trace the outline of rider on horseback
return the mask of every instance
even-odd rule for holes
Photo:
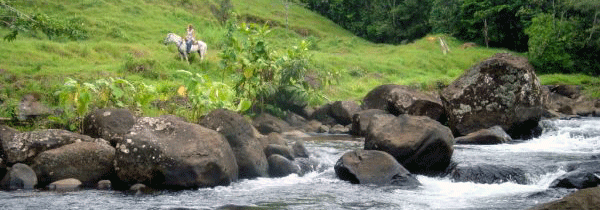
[[[189,24],[187,28],[187,34],[185,40],[186,38],[187,52],[189,53],[191,49],[192,45],[196,44],[195,33],[192,24]]]

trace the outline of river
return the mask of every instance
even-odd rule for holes
[[[229,186],[176,192],[162,192],[152,195],[136,196],[113,191],[88,190],[62,193],[41,191],[0,192],[0,209],[53,209],[57,210],[72,209],[213,209],[227,205],[250,206],[259,209],[524,209],[559,198],[574,191],[562,189],[552,189],[548,187],[553,180],[566,172],[562,169],[566,163],[596,159],[600,153],[600,118],[581,118],[570,120],[553,120],[541,121],[544,131],[541,137],[526,141],[517,140],[509,144],[493,145],[456,145],[453,160],[460,165],[492,164],[517,167],[527,172],[528,184],[520,184],[509,182],[498,184],[479,184],[471,182],[454,182],[447,178],[416,176],[423,185],[417,189],[407,190],[394,187],[383,187],[363,185],[354,185],[338,179],[333,169],[333,165],[345,152],[363,147],[362,140],[344,136],[321,136],[306,140],[306,146],[312,156],[320,162],[319,170],[302,176],[292,175],[281,178],[262,178],[250,180],[241,180]]]

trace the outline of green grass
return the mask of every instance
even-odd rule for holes
[[[175,71],[182,69],[207,74],[214,80],[232,84],[233,73],[226,73],[224,79],[219,64],[219,54],[225,31],[208,9],[213,0],[79,0],[63,1],[41,0],[10,1],[15,8],[30,14],[41,12],[58,19],[80,19],[90,34],[87,40],[73,41],[62,39],[50,40],[41,32],[22,32],[14,42],[0,41],[0,90],[0,97],[16,101],[24,94],[32,92],[40,93],[43,99],[52,105],[52,92],[62,85],[66,77],[89,81],[110,77],[121,77],[131,81],[142,81],[159,87],[162,95],[175,94],[176,88],[183,83],[182,79],[175,76]],[[335,84],[323,87],[321,91],[330,100],[360,100],[369,91],[379,85],[392,83],[413,86],[426,90],[435,91],[438,85],[448,84],[477,62],[505,50],[480,47],[461,49],[463,43],[451,37],[446,38],[452,52],[443,55],[436,37],[444,35],[432,35],[405,45],[374,44],[351,34],[329,20],[298,5],[292,5],[287,13],[282,0],[233,0],[234,10],[243,20],[272,24],[272,33],[267,37],[273,47],[282,50],[292,46],[304,39],[312,41],[313,75],[335,75]],[[190,65],[181,61],[174,45],[165,46],[162,42],[167,33],[172,32],[183,35],[188,23],[194,24],[198,38],[209,44],[207,59],[201,63],[195,55]],[[541,75],[543,84],[583,84],[590,95],[599,96],[599,78],[580,75]],[[0,27],[0,37],[10,32]],[[157,110],[156,114],[164,114]]]

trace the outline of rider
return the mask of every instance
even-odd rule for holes
[[[187,34],[185,39],[186,39],[187,50],[188,52],[190,51],[193,44],[195,44],[196,40],[195,39],[195,32],[193,28],[192,24],[189,24],[187,28]]]

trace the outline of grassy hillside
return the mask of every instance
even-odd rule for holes
[[[1,101],[17,100],[24,94],[32,92],[40,93],[42,100],[51,106],[57,102],[52,93],[63,85],[67,76],[82,81],[92,81],[102,78],[117,77],[132,81],[139,81],[157,86],[165,101],[169,94],[176,95],[177,87],[183,83],[181,77],[176,77],[176,71],[182,69],[206,74],[213,80],[233,84],[231,72],[223,75],[219,66],[221,45],[226,31],[208,9],[216,1],[208,0],[79,0],[63,1],[41,0],[10,1],[13,7],[29,14],[42,13],[61,20],[78,19],[89,32],[89,36],[86,40],[72,41],[61,38],[50,40],[40,31],[23,32],[14,42],[0,41]],[[234,10],[242,20],[270,24],[273,30],[268,39],[275,48],[283,50],[304,39],[312,41],[313,75],[328,75],[335,80],[334,85],[324,86],[322,92],[328,100],[359,100],[373,87],[388,83],[410,85],[433,91],[438,84],[448,84],[466,69],[485,58],[505,50],[476,47],[461,49],[463,43],[451,37],[446,37],[451,50],[447,55],[442,54],[436,34],[411,43],[398,46],[371,43],[355,36],[326,19],[297,5],[291,5],[287,11],[283,0],[233,0]],[[195,26],[198,38],[209,44],[208,58],[201,63],[195,55],[190,64],[180,61],[175,45],[164,46],[162,41],[168,32],[184,35],[186,25],[191,23]],[[600,83],[600,79],[579,75],[541,75],[543,83],[587,84],[590,88]],[[0,27],[0,37],[10,32]]]

